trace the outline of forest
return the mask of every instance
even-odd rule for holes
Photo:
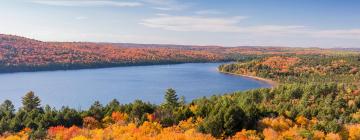
[[[360,112],[359,67],[360,59],[357,55],[349,54],[338,54],[319,56],[320,55],[298,54],[287,55],[262,55],[258,57],[247,57],[236,62],[219,66],[219,71],[230,73],[257,76],[277,81],[279,84],[271,88],[263,88],[237,92],[196,99],[188,102],[182,97],[178,97],[175,89],[167,89],[164,94],[164,101],[160,104],[153,104],[138,100],[128,104],[121,104],[115,99],[104,105],[97,101],[92,104],[88,109],[81,110],[65,107],[58,109],[41,105],[41,99],[33,92],[26,93],[22,99],[22,106],[16,110],[11,101],[7,100],[0,105],[0,130],[2,139],[57,139],[61,140],[78,139],[166,139],[229,139],[260,140],[297,139],[336,140],[345,139],[356,140],[360,139]]]
[[[248,75],[260,77],[270,79],[278,82],[285,83],[320,83],[335,82],[342,83],[359,84],[360,78],[360,55],[325,55],[321,56],[315,55],[285,55],[281,56],[277,56],[263,57],[264,58],[253,59],[250,61],[244,61],[236,63],[226,64],[219,66],[219,71],[228,73]]]
[[[185,63],[190,62],[194,63],[199,62],[212,62],[233,61],[251,57],[256,57],[260,55],[289,54],[318,54],[324,55],[340,53],[352,53],[352,51],[346,50],[325,49],[315,48],[296,48],[274,47],[253,47],[249,46],[235,47],[205,46],[177,45],[161,45],[114,43],[102,43],[80,42],[47,42],[11,35],[0,34],[0,73],[35,71],[62,70],[92,68],[115,67],[120,66],[143,65]]]

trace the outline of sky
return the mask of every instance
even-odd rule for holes
[[[80,41],[126,43],[167,44],[200,45],[239,46],[277,46],[300,47],[345,47],[360,48],[360,0],[355,0],[0,0],[0,33],[16,35],[32,38],[44,41]]]

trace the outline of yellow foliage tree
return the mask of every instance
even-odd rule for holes
[[[349,138],[347,139],[352,140],[359,140],[360,138],[360,124],[352,124],[354,125],[350,125],[346,126],[347,129],[349,134]]]

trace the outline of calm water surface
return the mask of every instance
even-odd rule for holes
[[[36,72],[17,73],[7,74],[0,74],[0,102],[6,99],[10,99],[18,108],[21,104],[21,97],[30,90],[40,97],[42,101],[42,105],[48,104],[57,108],[64,106],[68,106],[80,109],[88,108],[94,101],[99,100],[103,105],[115,98],[122,103],[128,103],[133,101],[139,99],[153,103],[162,103],[164,92],[167,88],[174,88],[177,92],[179,96],[185,96],[186,100],[190,101],[195,98],[236,91],[240,90],[244,90],[262,87],[270,87],[269,84],[259,81],[242,77],[218,73],[216,69],[219,63],[190,63],[188,64],[165,65],[143,66],[123,67],[99,69],[76,70],[66,71]]]

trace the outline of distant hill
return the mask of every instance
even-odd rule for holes
[[[115,46],[125,47],[134,48],[221,48],[221,46],[201,46],[197,45],[199,46],[193,45],[182,45],[166,44],[144,44],[128,43],[108,43]]]
[[[349,51],[355,51],[360,52],[360,48],[331,48],[335,50]]]
[[[9,72],[30,71],[70,69],[92,68],[137,65],[164,64],[194,62],[207,62],[228,61],[235,60],[244,55],[277,54],[295,53],[296,54],[325,54],[332,50],[329,50],[314,48],[293,48],[271,47],[236,47],[230,48],[218,46],[202,46],[180,45],[139,44],[123,43],[102,43],[80,42],[47,42],[11,35],[0,34],[0,72]]]

